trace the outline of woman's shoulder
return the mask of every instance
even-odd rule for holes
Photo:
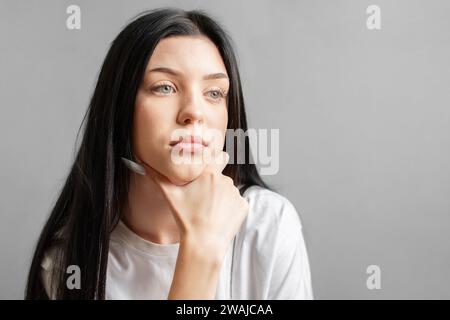
[[[236,236],[234,247],[236,252],[235,259],[238,281],[242,287],[248,288],[244,295],[246,298],[250,297],[256,299],[307,299],[312,298],[309,265],[306,247],[303,239],[301,218],[295,207],[288,198],[276,192],[260,186],[252,186],[246,190],[243,196],[249,201],[249,212]]]
[[[243,241],[244,237],[248,241],[256,237],[255,243],[266,242],[263,246],[267,248],[267,242],[271,241],[278,242],[281,238],[288,243],[294,244],[300,239],[302,230],[302,222],[299,213],[291,201],[287,198],[279,193],[257,185],[249,187],[242,196],[249,202],[249,212],[241,227],[239,236]]]
[[[294,224],[297,227],[301,227],[301,221],[297,210],[291,201],[286,197],[277,192],[257,185],[253,185],[244,192],[243,197],[246,198],[249,203],[250,209],[248,217],[253,223],[275,222],[279,223],[283,221]]]
[[[40,266],[41,266],[41,275],[40,273],[42,283],[47,295],[51,299],[55,299],[55,284],[56,286],[55,280],[57,267],[56,269],[56,263],[55,263],[58,258],[58,255],[61,254],[61,245],[55,244],[47,249],[44,253]]]

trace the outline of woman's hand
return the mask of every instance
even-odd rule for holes
[[[240,194],[238,188],[234,186],[232,179],[221,173],[229,161],[229,155],[221,150],[206,166],[204,171],[197,179],[182,186],[175,185],[162,175],[149,166],[144,164],[147,175],[159,186],[171,209],[180,231],[181,243],[188,242],[197,246],[206,252],[218,255],[218,260],[224,255],[229,244],[238,231],[248,212],[248,203]]]
[[[180,231],[180,246],[171,286],[168,295],[168,299],[214,299],[222,262],[228,246],[232,239],[238,231],[249,210],[247,201],[240,195],[239,191],[234,185],[232,179],[221,173],[229,160],[228,153],[220,152],[197,179],[183,186],[174,185],[165,177],[150,167],[144,164],[147,175],[159,186],[170,206]]]

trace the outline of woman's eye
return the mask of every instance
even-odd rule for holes
[[[153,91],[160,92],[158,93],[168,94],[172,93],[173,87],[169,85],[165,84],[164,85],[160,85],[153,88]]]
[[[211,96],[210,97],[216,100],[218,100],[225,97],[225,95],[222,91],[218,90],[212,90],[207,93]]]

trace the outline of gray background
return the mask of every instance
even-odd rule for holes
[[[86,109],[100,67],[110,43],[131,17],[145,9],[174,5],[185,9],[204,8],[228,29],[235,41],[242,76],[250,128],[280,128],[280,173],[265,178],[294,203],[303,221],[310,259],[315,297],[319,299],[450,298],[450,189],[450,1],[362,1],[79,1],[4,1],[0,3],[0,150],[1,154],[0,185],[0,299],[22,298],[32,251],[43,223],[63,183],[73,158],[76,134]],[[366,9],[371,3],[381,6],[382,30],[370,32],[366,27]],[[66,6],[77,3],[81,8],[81,30],[66,30]],[[366,267],[373,264],[381,267],[381,290],[366,289]]]

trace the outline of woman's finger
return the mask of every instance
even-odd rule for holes
[[[205,171],[215,172],[213,173],[221,174],[224,169],[228,163],[229,159],[229,154],[223,151],[216,152],[218,153],[213,154],[210,160],[210,161],[205,168]]]

